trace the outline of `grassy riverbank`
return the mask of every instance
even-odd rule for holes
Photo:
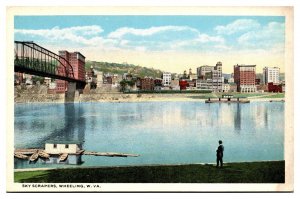
[[[188,165],[144,166],[114,167],[90,168],[81,168],[59,169],[32,171],[19,171],[14,173],[15,182],[40,183],[284,183],[285,175],[285,165],[284,161],[270,161],[268,162],[231,163],[225,164],[224,168],[217,168],[212,165],[206,165],[194,164]]]

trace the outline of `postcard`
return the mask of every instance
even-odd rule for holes
[[[7,7],[7,58],[8,84],[7,177],[7,192],[201,192],[270,191],[274,192],[293,191],[294,168],[293,97],[293,7],[96,7]]]

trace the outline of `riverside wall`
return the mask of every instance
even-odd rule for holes
[[[201,100],[193,97],[201,95],[202,94],[182,94],[184,93],[174,94],[126,94],[119,92],[115,91],[111,92],[103,91],[102,90],[97,92],[95,91],[79,93],[80,92],[76,91],[75,96],[74,102],[122,102],[157,101],[188,101]],[[21,88],[21,86],[16,86],[14,93],[14,99],[15,103],[65,103],[65,94],[49,94],[47,91],[47,87],[43,85],[37,86],[25,87]]]

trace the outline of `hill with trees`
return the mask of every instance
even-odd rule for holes
[[[92,61],[86,61],[85,66],[86,69],[89,69],[92,65],[95,70],[101,71],[104,73],[118,74],[122,75],[125,73],[129,73],[135,76],[142,77],[142,78],[146,76],[156,78],[161,78],[163,71],[157,69],[145,67],[140,66],[126,63],[121,63],[123,64],[117,63],[102,62]]]

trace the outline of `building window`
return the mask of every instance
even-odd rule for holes
[[[67,144],[66,143],[65,148],[69,148],[69,144]]]
[[[57,148],[57,144],[55,144],[54,143],[53,148]]]

